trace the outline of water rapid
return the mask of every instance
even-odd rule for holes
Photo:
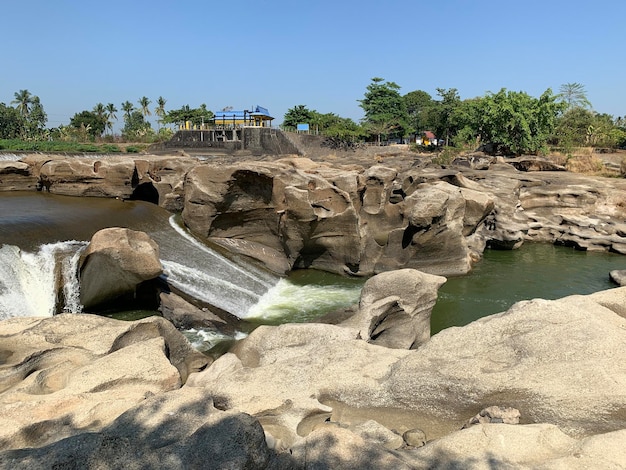
[[[41,316],[51,316],[59,310],[68,313],[78,313],[82,311],[78,298],[77,266],[80,253],[87,244],[83,242],[69,241],[42,245],[36,253],[22,251],[19,247],[11,245],[0,246],[0,320],[12,317]]]

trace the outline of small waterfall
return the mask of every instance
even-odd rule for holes
[[[5,319],[17,316],[51,316],[57,311],[57,292],[62,285],[65,299],[71,299],[66,304],[63,310],[69,312],[81,312],[78,303],[78,284],[76,268],[80,252],[85,245],[81,242],[70,241],[42,245],[37,253],[22,252],[18,247],[10,245],[3,245],[0,249],[0,319]]]
[[[75,242],[75,244],[78,248],[69,256],[65,256],[62,262],[63,291],[65,304],[63,309],[63,313],[82,313],[83,307],[80,303],[80,288],[78,276],[78,264],[82,253],[87,244],[82,242]]]
[[[240,259],[236,262],[226,258],[195,238],[176,222],[175,216],[170,216],[169,221],[177,236],[173,237],[163,233],[152,234],[159,245],[165,274],[168,282],[178,289],[189,295],[241,317],[245,316],[249,309],[271,288],[279,281],[278,277],[252,264]]]

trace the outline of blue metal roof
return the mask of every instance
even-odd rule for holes
[[[231,120],[244,119],[245,117],[256,116],[266,116],[271,118],[268,109],[260,106],[253,107],[253,111],[215,111],[214,114],[216,120]]]

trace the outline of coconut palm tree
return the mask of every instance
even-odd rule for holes
[[[106,126],[111,132],[112,135],[113,121],[118,119],[115,113],[118,111],[114,104],[112,103],[108,103],[105,108],[106,112],[106,120],[107,118]]]
[[[140,106],[142,115],[143,115],[144,117],[152,115],[148,107],[151,102],[148,98],[144,96],[144,97],[140,98],[138,102]]]
[[[158,121],[159,125],[160,129],[160,125],[163,121],[163,119],[166,113],[164,108],[166,103],[166,100],[161,96],[160,95],[157,101],[157,106],[154,111],[155,115],[159,117]]]
[[[14,93],[15,99],[10,104],[16,104],[16,108],[21,115],[25,118],[28,117],[30,111],[30,107],[33,103],[34,98],[28,90],[22,90]]]
[[[130,117],[131,113],[134,111],[134,107],[132,103],[128,101],[124,101],[121,105],[125,115],[125,119],[131,118]]]

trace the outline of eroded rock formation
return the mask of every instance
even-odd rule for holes
[[[79,270],[80,286],[80,302],[88,310],[100,307],[104,304],[108,304],[126,296],[136,297],[138,290],[143,282],[155,279],[162,274],[163,270],[159,257],[159,250],[157,245],[146,233],[123,228],[116,227],[101,230],[95,233],[82,255]]]

